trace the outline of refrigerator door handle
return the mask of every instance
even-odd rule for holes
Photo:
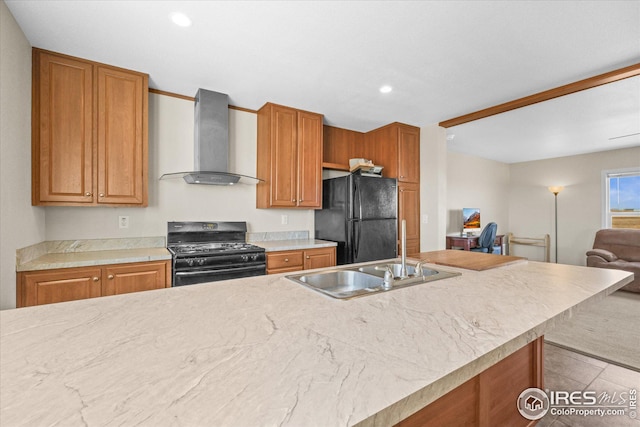
[[[356,179],[354,187],[354,204],[357,199],[358,205],[358,215],[359,215],[356,219],[357,223],[354,227],[354,261],[358,259],[359,253],[359,247],[360,243],[361,235],[362,207],[362,201],[361,190],[358,184],[358,182]],[[355,212],[355,205],[354,210]]]
[[[358,230],[357,237],[355,240],[355,259],[357,259],[359,255],[359,249],[361,237],[361,232],[362,220],[358,220],[357,223],[357,228]]]
[[[356,204],[359,198],[359,191],[358,182],[354,180],[351,209],[351,217],[354,219],[358,219],[358,216],[355,214],[359,211],[357,211]],[[361,213],[361,208],[359,212]]]
[[[356,261],[355,260],[357,256],[357,237],[356,222],[355,220],[351,222],[351,227],[350,231],[351,243],[349,246],[349,250],[351,258],[350,262],[352,263]]]
[[[360,189],[358,187],[357,191],[359,208],[359,220],[362,220],[363,216],[362,209],[362,197]]]

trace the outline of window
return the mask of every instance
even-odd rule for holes
[[[605,198],[604,203],[604,208],[603,223],[604,228],[635,228],[640,229],[640,168],[629,169],[603,172],[603,182]]]

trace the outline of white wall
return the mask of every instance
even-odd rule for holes
[[[438,125],[432,125],[421,128],[420,139],[420,178],[421,182],[420,191],[420,216],[421,252],[444,249],[446,244],[447,210],[447,163],[446,130]]]
[[[520,163],[510,165],[509,214],[509,224],[512,232],[517,236],[536,237],[549,234],[551,238],[551,260],[554,260],[555,247],[554,242],[554,196],[546,187],[554,185],[564,185],[564,189],[558,196],[558,262],[567,264],[586,265],[585,252],[592,247],[595,233],[602,226],[602,170],[640,167],[640,147],[626,149],[615,150],[583,155]],[[533,248],[514,247],[514,255],[529,256],[525,251]],[[538,251],[530,257],[538,256],[542,252]]]
[[[15,250],[44,240],[44,209],[31,207],[31,46],[12,16],[4,1],[0,1],[0,195],[0,309],[15,308]]]
[[[462,224],[462,207],[481,208],[481,226],[483,227],[490,222],[495,222],[498,226],[498,234],[505,234],[510,231],[509,208],[509,165],[504,163],[450,151],[447,154],[447,198],[446,205],[448,214],[446,229],[447,234],[459,234]]]
[[[157,180],[162,174],[193,170],[193,127],[194,121],[193,102],[164,95],[150,94],[149,101],[149,206],[145,208],[124,208],[46,207],[46,240],[84,239],[113,237],[166,236],[167,221],[248,221],[249,231],[280,231],[307,230],[313,234],[314,215],[313,210],[269,209],[255,209],[256,187],[252,185],[220,186],[187,184],[181,179]],[[230,169],[234,172],[256,177],[257,116],[253,113],[230,109]],[[128,229],[118,229],[118,215],[129,215],[131,224]],[[288,225],[281,225],[281,215],[288,215]]]

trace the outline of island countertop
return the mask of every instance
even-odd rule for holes
[[[344,301],[332,299],[286,279],[284,274],[225,281],[10,310],[0,311],[0,424],[10,426],[56,425],[227,426],[310,426],[393,425],[545,333],[580,307],[594,304],[632,279],[630,272],[525,261],[484,271],[430,265],[437,269],[462,272],[457,277]]]

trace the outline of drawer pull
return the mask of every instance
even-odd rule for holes
[[[284,262],[289,262],[289,260],[290,259],[286,258],[285,257]]]
[[[93,277],[93,281],[95,282],[99,281],[99,277]]]
[[[111,274],[109,276],[108,274],[108,279],[111,280],[115,277],[113,276],[115,275]]]

